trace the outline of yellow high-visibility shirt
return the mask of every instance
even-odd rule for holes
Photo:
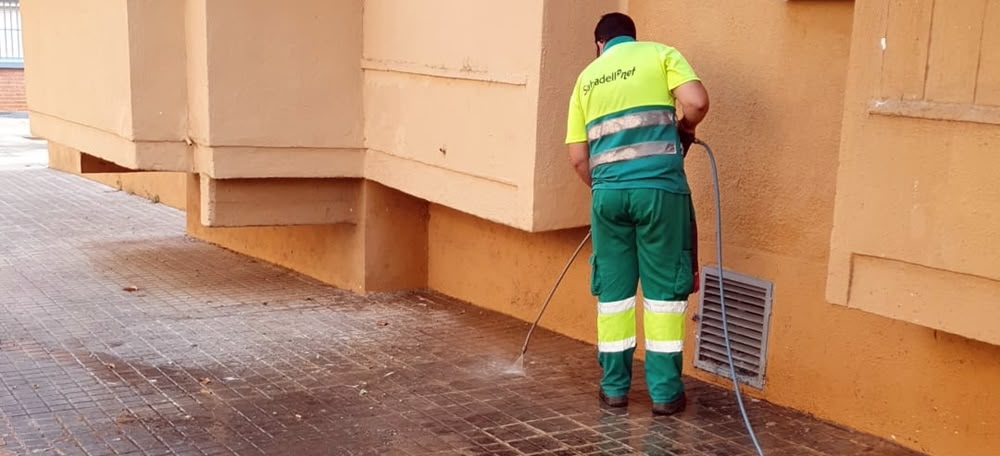
[[[571,95],[567,125],[566,143],[588,142],[590,150],[590,164],[593,189],[654,188],[685,194],[690,192],[683,169],[683,158],[677,128],[675,101],[672,90],[685,83],[699,79],[680,52],[671,47],[656,42],[640,42],[628,37],[616,37],[606,44],[604,52],[581,72]]]

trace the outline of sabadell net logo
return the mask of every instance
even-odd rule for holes
[[[585,95],[592,89],[598,85],[613,82],[620,80],[624,81],[633,76],[637,67],[633,67],[628,70],[619,69],[613,73],[603,75],[588,82],[582,87],[582,91]]]

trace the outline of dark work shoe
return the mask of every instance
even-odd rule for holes
[[[604,393],[602,389],[599,392],[599,397],[603,403],[610,407],[626,407],[628,404],[628,400],[627,396],[609,396]]]
[[[666,416],[681,412],[686,408],[686,394],[682,392],[678,398],[670,402],[662,403],[654,403],[652,409],[653,416]]]

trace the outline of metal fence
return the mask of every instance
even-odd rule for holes
[[[20,4],[20,0],[0,0],[0,68],[23,68],[23,56],[21,32],[21,25]]]

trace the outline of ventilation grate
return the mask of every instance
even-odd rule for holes
[[[773,286],[771,282],[726,270],[723,284],[725,293],[728,325],[734,363],[739,381],[756,388],[763,388],[768,330],[771,309]],[[719,269],[715,267],[702,267],[694,367],[727,377],[730,373],[726,352],[719,292]]]

